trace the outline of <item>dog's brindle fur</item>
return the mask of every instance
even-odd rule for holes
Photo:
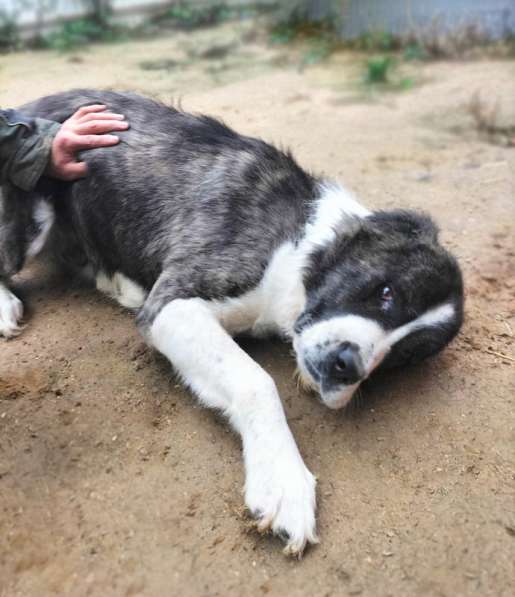
[[[22,107],[23,113],[62,122],[83,105],[101,103],[127,116],[130,126],[117,146],[83,153],[89,176],[71,185],[43,179],[36,192],[28,195],[9,186],[0,198],[0,282],[19,272],[27,256],[39,252],[43,241],[57,249],[59,259],[94,273],[98,286],[116,297],[123,304],[139,308],[137,322],[148,341],[165,355],[205,405],[223,410],[242,436],[246,468],[246,502],[262,529],[270,528],[286,538],[288,553],[301,554],[307,542],[315,542],[315,480],[304,464],[287,425],[274,383],[225,333],[278,331],[293,339],[303,380],[320,392],[325,403],[334,408],[346,404],[359,382],[378,366],[399,366],[440,351],[461,327],[463,296],[461,277],[456,261],[439,245],[436,228],[428,217],[406,211],[368,212],[339,187],[329,185],[302,170],[290,155],[256,139],[241,136],[213,118],[191,115],[134,94],[83,90],[54,95]],[[0,335],[16,334],[22,304],[0,283]],[[357,381],[334,376],[335,357],[343,347],[354,350]]]

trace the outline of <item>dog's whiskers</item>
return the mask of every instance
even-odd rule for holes
[[[352,398],[346,406],[345,409],[347,413],[352,414],[359,412],[364,406],[365,402],[365,398],[361,389],[361,387],[358,387]]]
[[[297,367],[294,372],[293,376],[294,376],[295,383],[298,391],[301,392],[311,393],[316,392],[316,388],[314,388],[312,384],[306,378],[302,373],[300,369]]]

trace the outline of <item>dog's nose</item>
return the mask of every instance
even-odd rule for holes
[[[355,345],[351,343],[345,342],[339,348],[334,355],[334,359],[331,370],[331,376],[334,380],[347,385],[351,385],[356,383],[364,377],[364,367],[359,352],[359,348]]]

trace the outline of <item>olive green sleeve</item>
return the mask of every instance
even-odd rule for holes
[[[14,110],[0,110],[0,184],[9,182],[26,191],[32,190],[42,175],[49,161],[53,139],[60,127],[59,123],[38,118],[30,118]]]

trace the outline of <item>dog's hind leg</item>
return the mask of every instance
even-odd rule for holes
[[[258,530],[263,531],[270,529],[286,541],[285,553],[300,557],[307,543],[317,543],[315,517],[315,479],[305,465],[289,428],[275,384],[269,375],[240,348],[222,327],[208,301],[197,298],[171,300],[161,308],[151,303],[159,294],[155,286],[138,318],[143,332],[150,343],[170,360],[182,379],[197,395],[204,405],[222,411],[242,437],[246,475],[245,496],[247,507],[256,518]]]

